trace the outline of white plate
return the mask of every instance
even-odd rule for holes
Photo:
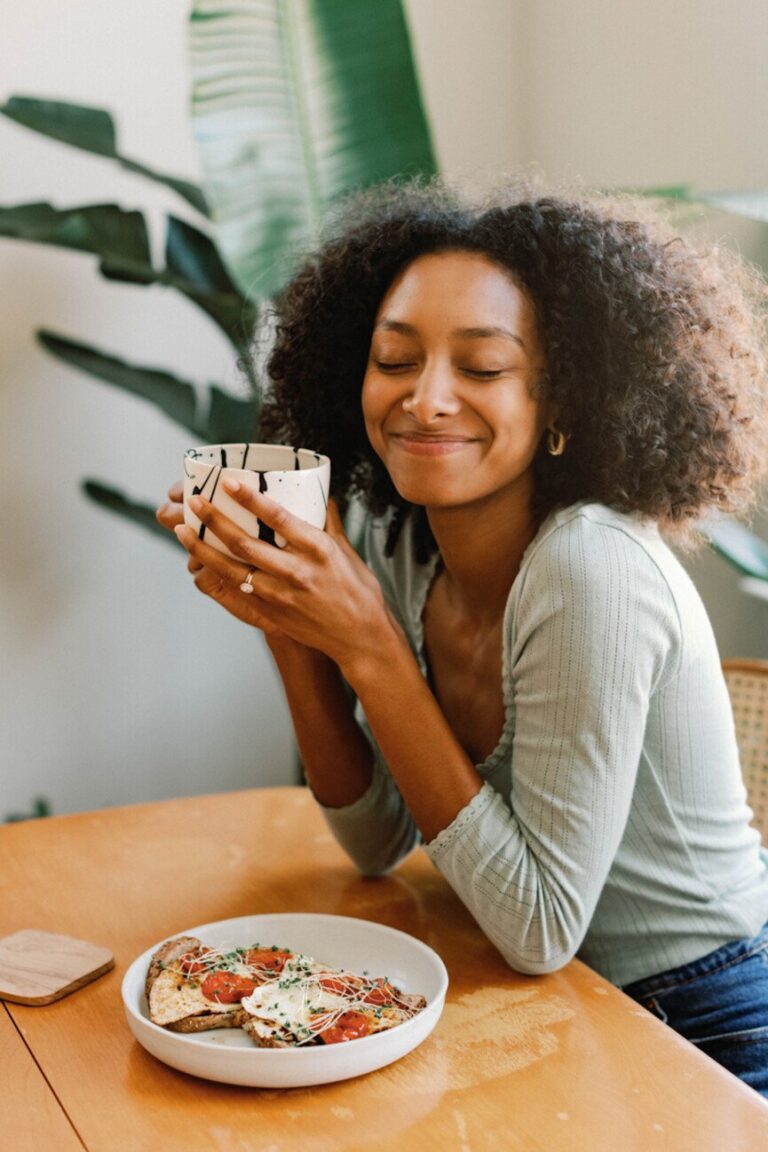
[[[247,946],[257,942],[275,945],[308,954],[330,966],[387,978],[404,992],[424,995],[428,1004],[418,1015],[388,1031],[352,1041],[314,1048],[258,1049],[242,1029],[225,1029],[193,1034],[174,1033],[150,1022],[143,985],[151,957],[164,941],[152,946],[131,964],[123,980],[122,993],[128,1024],[139,1043],[156,1058],[176,1069],[199,1077],[231,1084],[273,1088],[307,1086],[337,1081],[367,1073],[393,1062],[417,1047],[432,1031],[442,1013],[448,981],[446,969],[440,957],[424,943],[400,931],[373,922],[333,915],[287,913],[244,917],[198,926],[173,935],[193,935],[209,946]]]

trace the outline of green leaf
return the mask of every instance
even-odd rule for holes
[[[114,123],[110,114],[102,109],[63,102],[16,96],[12,96],[4,105],[0,105],[0,113],[19,124],[39,133],[82,150],[114,160],[126,169],[169,187],[202,214],[208,215],[208,208],[202,191],[191,182],[157,172],[142,164],[124,157],[118,151]]]
[[[209,385],[203,392],[208,404],[198,405],[197,392],[193,384],[165,371],[131,364],[99,349],[41,329],[36,335],[42,346],[58,359],[98,379],[103,380],[152,403],[171,419],[189,431],[198,444],[249,441],[255,437],[260,407],[260,397],[240,398],[224,391],[215,385]]]
[[[243,297],[232,281],[210,238],[186,222],[169,217],[166,247],[168,268],[153,268],[146,222],[140,212],[125,211],[114,204],[94,205],[59,210],[46,202],[0,208],[0,235],[88,252],[100,258],[100,272],[108,279],[145,285],[165,285],[182,293],[220,326],[241,356],[246,373],[251,373],[249,348],[256,322],[257,306]]]
[[[729,518],[713,519],[700,523],[701,531],[720,555],[734,566],[742,575],[764,581],[768,581],[768,542],[764,540],[738,521]]]
[[[146,269],[152,274],[148,231],[143,215],[137,211],[125,211],[114,204],[98,204],[66,209],[56,209],[50,203],[39,202],[0,208],[0,235],[87,252],[99,256],[103,267]]]
[[[87,497],[102,508],[117,514],[175,545],[181,547],[174,534],[161,526],[156,519],[154,508],[131,500],[118,490],[91,479],[87,479],[82,482],[82,489]]]
[[[666,199],[681,200],[689,201],[692,197],[691,189],[691,185],[667,185],[665,186],[646,187],[638,188],[637,187],[624,189],[625,192],[636,195]]]
[[[133,365],[88,345],[74,341],[46,330],[39,330],[37,337],[42,346],[54,356],[72,366],[153,403],[172,419],[197,435],[200,429],[195,425],[196,391],[192,384],[161,370]]]
[[[206,422],[207,443],[241,443],[253,441],[257,434],[257,427],[261,404],[260,398],[256,396],[250,399],[243,399],[224,392],[215,386],[211,386],[209,393],[209,408]]]
[[[25,821],[33,819],[44,818],[52,814],[52,807],[50,801],[44,797],[36,797],[29,812],[13,812],[8,814],[5,818],[5,822],[9,823],[13,823]]]
[[[215,246],[209,237],[187,222],[171,216],[168,220],[166,243],[166,271],[163,276],[163,282],[177,288],[207,313],[223,329],[240,353],[247,354],[256,324],[257,312],[255,304],[245,299],[232,280]]]
[[[715,208],[730,214],[768,223],[768,192],[750,191],[696,192],[691,185],[680,185],[654,188],[634,189],[637,194],[680,201],[705,207]]]
[[[400,175],[433,174],[436,166],[416,77],[401,0],[302,0],[194,0],[191,16],[191,56],[193,72],[193,122],[205,173],[205,192],[217,224],[222,254],[245,295],[269,297],[283,284],[298,253],[313,241],[325,209],[341,194]]]
[[[745,192],[730,192],[704,193],[698,197],[700,201],[708,205],[732,214],[768,223],[768,192]]]

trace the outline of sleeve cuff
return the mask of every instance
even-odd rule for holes
[[[494,801],[496,794],[493,788],[486,781],[480,790],[472,799],[456,816],[452,822],[431,841],[425,845],[425,849],[433,863],[437,864],[439,860],[465,832],[470,827],[476,823]]]
[[[380,764],[378,757],[374,755],[372,778],[368,787],[361,796],[350,804],[340,807],[331,807],[325,805],[314,796],[317,803],[323,813],[328,815],[336,822],[343,822],[346,817],[355,820],[366,815],[379,807],[387,784],[387,775]]]

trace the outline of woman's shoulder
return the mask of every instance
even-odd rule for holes
[[[699,598],[683,566],[663,538],[655,521],[619,511],[602,504],[584,502],[556,510],[545,521],[525,554],[518,583],[518,592],[521,597],[533,595],[544,585],[551,589],[558,586],[566,598],[584,595],[600,599],[618,594],[643,596],[659,611],[666,610],[678,616],[682,604]]]
[[[654,562],[674,560],[673,554],[663,539],[655,521],[632,514],[622,512],[599,503],[581,502],[555,511],[546,518],[526,552],[523,563],[524,567],[560,561],[568,566],[578,560],[580,566],[591,568],[599,567],[604,559],[606,549],[636,561],[642,553]]]

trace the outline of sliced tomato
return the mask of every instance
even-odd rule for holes
[[[367,991],[363,997],[364,1002],[370,1004],[379,1006],[392,1004],[394,999],[394,990],[390,984],[385,980],[376,980],[376,986]]]
[[[229,1004],[238,1002],[253,992],[257,982],[249,977],[227,971],[217,971],[206,977],[202,984],[201,990],[206,999],[216,1002]]]
[[[326,991],[338,995],[347,995],[351,992],[356,991],[362,986],[362,980],[353,976],[344,976],[332,974],[323,974],[321,973],[318,978],[319,984]]]
[[[321,1037],[323,1043],[330,1044],[349,1041],[366,1036],[370,1033],[372,1025],[370,1019],[362,1013],[351,1010],[340,1015],[334,1025],[322,1032]]]
[[[276,950],[269,948],[262,949],[250,949],[246,952],[244,960],[247,965],[267,974],[273,974],[281,972],[291,955],[290,951]]]
[[[197,975],[208,969],[208,965],[204,958],[211,950],[206,947],[202,946],[188,952],[179,959],[179,967],[186,976]]]

